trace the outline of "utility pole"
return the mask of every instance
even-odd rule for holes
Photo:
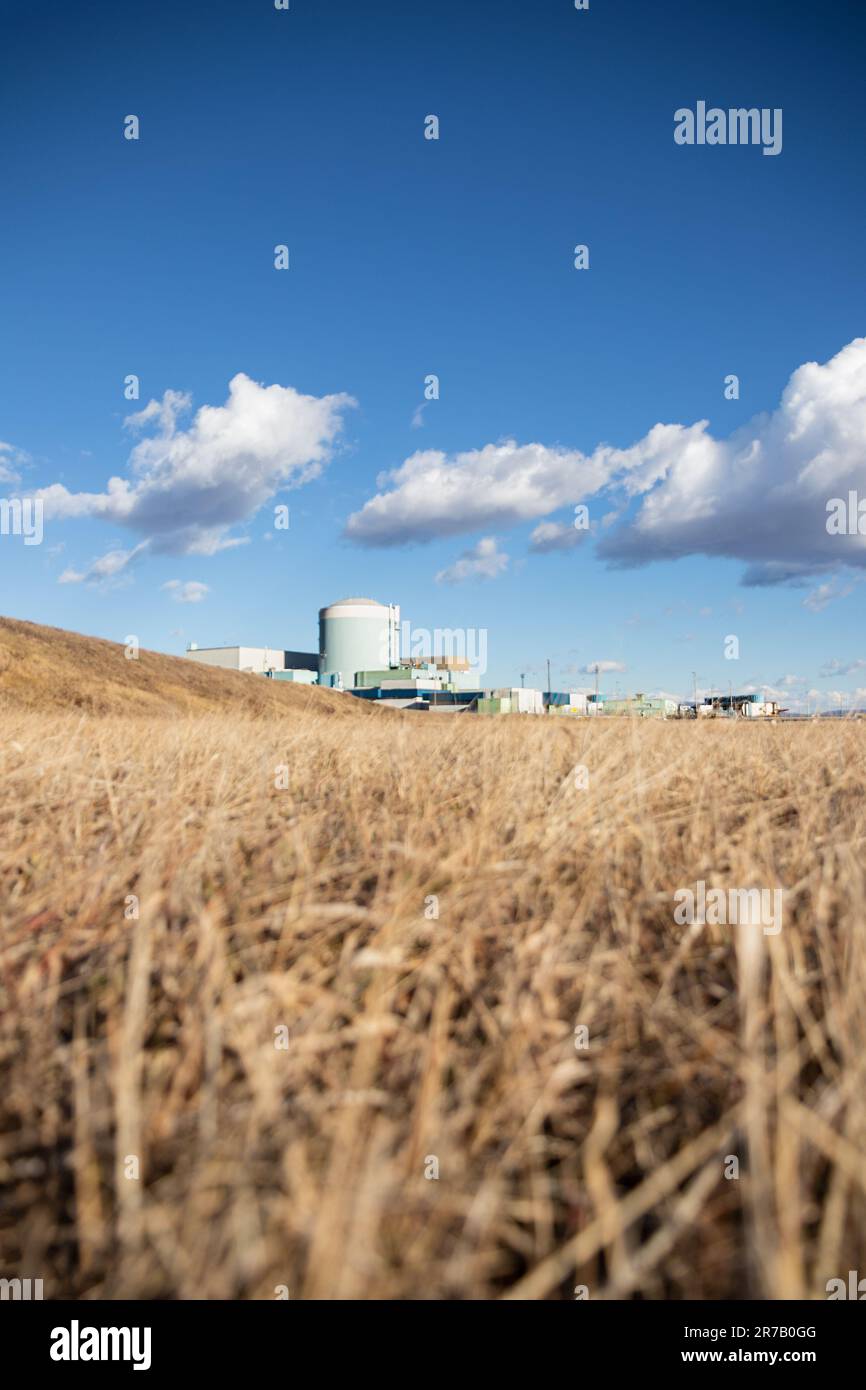
[[[595,713],[598,714],[599,678],[599,667],[597,662],[595,665]]]
[[[550,659],[547,659],[547,690],[549,694],[551,691],[550,664]]]
[[[525,688],[525,673],[521,673],[520,677],[521,681],[521,688]]]
[[[695,712],[697,715],[697,693],[696,678],[696,674],[693,670],[692,674],[693,678],[693,690],[694,698]]]

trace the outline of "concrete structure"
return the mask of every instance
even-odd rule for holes
[[[305,670],[317,674],[319,670],[319,656],[318,652],[309,653],[287,649],[284,653],[284,670]]]
[[[663,697],[649,697],[641,693],[636,693],[633,697],[619,698],[612,698],[608,696],[588,696],[588,712],[610,717],[620,716],[644,718],[664,718],[675,717],[679,710],[677,701]]]
[[[376,687],[387,681],[402,681],[411,682],[416,680],[427,673],[418,668],[410,667],[403,661],[399,666],[369,671],[359,671],[355,673],[354,686],[362,688]]]
[[[319,611],[319,671],[322,684],[335,684],[335,676],[344,690],[355,686],[357,673],[377,671],[400,666],[400,611],[398,605],[385,605],[371,599],[354,597],[342,600]]]
[[[187,658],[205,664],[225,669],[262,674],[295,669],[314,671],[318,668],[318,655],[314,653],[290,652],[280,649],[240,646],[230,646],[211,648],[200,648],[191,644],[186,653]]]
[[[493,690],[493,699],[509,703],[509,712],[514,713],[544,714],[544,707],[542,693],[538,689],[522,688],[499,688]]]
[[[266,676],[276,681],[287,682],[306,685],[312,685],[317,683],[318,677],[316,672],[306,669],[291,668],[286,670],[277,670],[266,672]]]
[[[511,699],[507,696],[481,697],[477,702],[476,709],[478,714],[485,715],[499,715],[512,713],[512,706]]]
[[[583,692],[570,690],[562,692],[543,692],[543,701],[547,714],[582,715],[587,715],[587,695]]]
[[[468,659],[455,656],[434,654],[430,656],[412,657],[403,657],[403,664],[407,666],[433,667],[449,671],[465,673],[471,671],[471,664]]]
[[[379,683],[379,687],[384,693],[393,690],[438,691],[443,689],[442,682],[436,677],[425,676],[417,679],[408,679],[383,680]]]
[[[777,701],[762,699],[758,693],[752,692],[745,695],[715,695],[705,696],[703,700],[697,707],[697,716],[705,718],[719,717],[774,718],[783,713]]]

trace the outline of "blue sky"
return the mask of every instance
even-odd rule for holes
[[[1,3],[0,168],[5,208],[0,239],[0,464],[6,496],[47,494],[43,545],[0,537],[0,612],[177,653],[188,640],[315,647],[317,608],[351,593],[399,603],[413,626],[487,629],[490,683],[539,683],[548,657],[558,685],[592,685],[580,668],[599,660],[623,666],[602,676],[603,687],[690,693],[694,670],[701,688],[768,684],[794,697],[866,688],[862,538],[825,540],[823,499],[866,480],[866,361],[854,343],[865,329],[862,69],[866,16],[859,5],[605,3],[580,13],[566,0],[439,0],[433,5],[296,0],[282,13],[268,0],[74,6]],[[755,146],[677,146],[673,113],[702,99],[715,106],[783,109],[783,151],[772,158]],[[592,530],[568,549],[539,549],[535,528],[552,522],[564,538],[576,503],[589,505]],[[186,407],[125,426],[124,417],[180,392]],[[196,417],[202,407],[224,408],[237,375],[250,380],[227,416]],[[111,476],[150,491],[105,502]],[[290,505],[290,531],[273,530],[273,506]],[[441,388],[413,424],[430,373]],[[289,246],[290,270],[274,270],[274,245]],[[140,377],[140,401],[123,399],[127,374]],[[574,270],[574,245],[589,246],[590,269]],[[126,115],[140,117],[140,139],[123,139]],[[740,399],[724,399],[727,374],[738,374]],[[428,114],[440,117],[439,140],[423,138]],[[738,636],[740,660],[725,660],[724,639]],[[461,555],[471,577],[449,583]],[[680,430],[645,441],[658,422]],[[214,503],[219,527],[201,534]]]

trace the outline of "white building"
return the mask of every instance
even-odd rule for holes
[[[319,613],[319,670],[323,685],[338,682],[345,690],[355,686],[357,672],[389,669],[400,665],[400,610],[398,605],[386,605],[370,598],[350,597],[321,609]]]
[[[186,653],[187,658],[200,663],[225,669],[262,674],[294,670],[318,671],[318,653],[306,653],[267,648],[240,646],[229,646],[210,648],[200,648],[191,644]]]
[[[522,688],[498,688],[493,691],[494,698],[502,700],[511,700],[510,712],[515,713],[544,714],[544,704],[541,690],[520,687]]]

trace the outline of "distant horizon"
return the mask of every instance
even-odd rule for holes
[[[273,643],[229,641],[205,645],[191,638],[182,652],[166,651],[160,648],[142,648],[163,656],[184,657],[189,650],[219,650],[247,647],[257,650],[268,650],[308,655],[314,654],[314,649],[292,648]],[[835,717],[861,713],[866,714],[866,704],[819,708],[811,701],[801,711],[785,706],[784,713],[799,718],[819,716]],[[648,698],[663,698],[660,692],[646,691],[609,678],[607,686],[600,675],[598,690],[599,695],[609,695],[615,699],[631,699],[642,695]],[[705,688],[698,687],[698,703],[732,694],[736,697],[759,693],[741,688],[734,683],[731,690],[723,689],[717,685]],[[552,687],[553,691],[572,692],[587,695],[596,694],[595,680],[582,684],[568,683]],[[59,629],[74,635],[108,641],[122,647],[135,634],[127,634],[123,639],[107,638],[100,634],[69,629]],[[486,689],[509,687],[516,689],[524,673],[520,673],[516,680],[495,682],[486,677],[478,683]],[[673,699],[682,705],[694,706],[694,693],[685,691],[680,695],[669,694],[667,698]],[[32,619],[16,615],[13,620],[33,623],[38,626],[57,626],[52,624],[41,624]],[[526,688],[548,693],[546,683],[526,685]],[[0,618],[14,616],[0,613]],[[774,701],[782,706],[784,701]]]
[[[155,0],[146,27],[134,11],[97,5],[85,26],[71,10],[21,12],[6,23],[7,79],[0,100],[10,133],[0,152],[7,204],[0,409],[0,608],[11,615],[181,655],[189,643],[314,647],[317,608],[348,591],[397,603],[413,629],[485,633],[490,685],[545,685],[548,659],[555,689],[594,689],[593,663],[607,682],[680,701],[715,690],[762,694],[798,712],[866,704],[866,301],[859,230],[866,220],[859,132],[866,10],[744,3],[677,13],[675,25],[638,0],[580,10],[558,0],[478,6],[443,0],[434,13],[384,0],[371,17],[349,1],[285,9],[193,0],[182,11]]]

